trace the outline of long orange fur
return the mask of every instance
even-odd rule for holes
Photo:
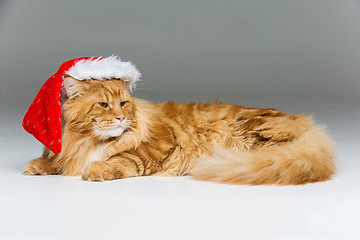
[[[97,81],[93,80],[79,81],[67,76],[64,80],[69,99],[63,104],[63,144],[61,153],[56,155],[46,148],[42,156],[29,162],[25,167],[24,174],[31,175],[59,174],[73,176],[81,175],[84,180],[97,181],[111,180],[145,175],[176,176],[189,175],[199,180],[233,184],[275,184],[282,185],[303,184],[328,180],[335,172],[333,144],[320,127],[314,124],[310,118],[304,115],[290,115],[274,109],[249,108],[237,105],[216,102],[212,104],[180,103],[171,102],[155,104],[132,97],[124,81],[118,80]],[[125,118],[121,130],[117,119],[120,115]],[[113,136],[107,135],[114,132],[119,131]]]

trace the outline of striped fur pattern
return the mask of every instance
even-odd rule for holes
[[[335,172],[333,145],[331,141],[325,134],[322,128],[314,124],[310,118],[302,114],[292,115],[273,109],[248,108],[238,105],[219,103],[176,103],[172,102],[153,104],[131,96],[124,81],[115,80],[101,81],[87,80],[79,81],[67,76],[64,84],[69,97],[63,105],[63,144],[61,153],[56,155],[46,149],[41,157],[30,161],[25,167],[25,174],[34,175],[59,174],[73,176],[81,176],[83,180],[96,181],[112,180],[131,177],[155,175],[160,176],[181,176],[188,175],[198,180],[234,184],[247,184],[251,185],[268,184],[288,185],[309,183],[328,180]]]

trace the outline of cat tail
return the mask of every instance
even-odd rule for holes
[[[335,171],[333,144],[323,131],[322,127],[312,126],[307,130],[297,139],[283,144],[269,147],[259,150],[233,152],[225,149],[216,149],[212,157],[200,160],[190,171],[190,174],[193,178],[198,180],[232,184],[246,184],[250,185],[271,184],[286,185],[303,184],[321,181],[329,180]]]

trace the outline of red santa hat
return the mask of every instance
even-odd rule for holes
[[[70,76],[78,80],[99,80],[103,81],[109,79],[119,79],[128,82],[128,87],[131,91],[135,87],[135,83],[140,79],[141,75],[135,66],[130,62],[123,62],[118,56],[112,56],[105,58],[83,57],[67,61],[60,66],[59,70],[46,81],[33,101],[25,115],[22,124],[24,129],[53,152],[57,154],[61,152],[62,125],[61,108],[61,99],[64,75]]]

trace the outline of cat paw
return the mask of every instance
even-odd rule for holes
[[[56,172],[50,165],[48,160],[44,159],[34,159],[25,165],[24,170],[24,175],[42,175],[55,174]]]
[[[87,166],[85,170],[82,174],[82,179],[86,181],[99,181],[112,180],[120,178],[116,174],[114,170],[107,162],[101,161],[94,161],[96,162],[92,162],[89,166]]]

